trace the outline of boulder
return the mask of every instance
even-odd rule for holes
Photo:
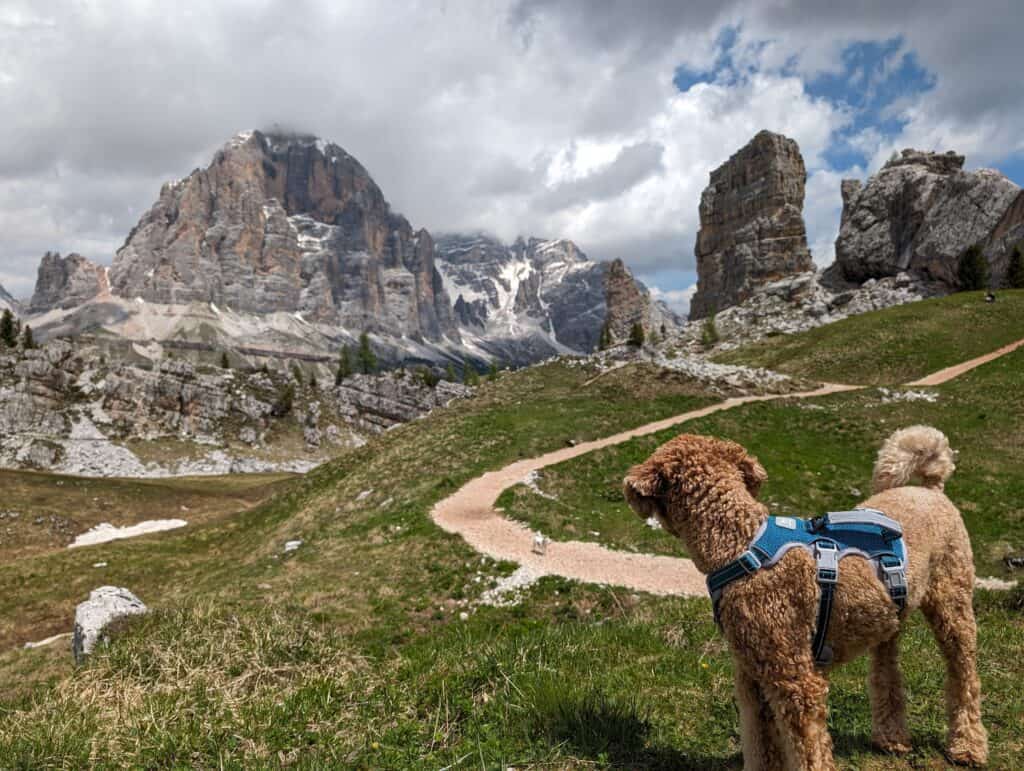
[[[797,143],[792,139],[762,130],[744,147],[711,173],[710,183],[702,195],[700,205],[700,226],[695,249],[698,277],[697,290],[691,303],[690,319],[700,319],[742,302],[764,285],[797,274],[813,271],[814,265],[808,248],[802,211],[805,191],[806,171]]]
[[[72,647],[73,655],[76,662],[81,663],[87,655],[91,654],[100,640],[104,638],[104,631],[111,623],[130,616],[148,613],[148,607],[128,589],[110,586],[103,586],[92,591],[88,600],[81,603],[76,607]]]
[[[907,149],[890,161],[864,185],[852,179],[842,182],[843,206],[840,231],[836,241],[836,269],[844,280],[859,283],[909,272],[956,289],[959,258],[969,246],[980,244],[992,263],[994,283],[1000,282],[1009,248],[1024,236],[1024,202],[1020,188],[998,172],[988,169],[964,171],[964,156],[952,152],[936,153]]]

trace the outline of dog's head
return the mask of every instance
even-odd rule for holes
[[[692,508],[711,495],[719,496],[739,488],[755,499],[768,475],[758,460],[737,443],[706,436],[683,434],[660,447],[644,462],[633,467],[624,479],[624,494],[631,508],[642,518],[655,517],[668,532],[682,538]]]

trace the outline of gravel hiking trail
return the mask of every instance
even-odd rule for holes
[[[585,582],[610,585],[658,595],[702,596],[706,594],[705,579],[690,559],[619,551],[595,543],[578,541],[548,541],[542,555],[534,552],[535,533],[524,524],[508,519],[495,509],[495,503],[503,491],[521,482],[532,472],[602,448],[661,431],[698,418],[752,402],[782,399],[811,398],[865,387],[856,385],[827,384],[815,390],[785,394],[736,397],[702,408],[643,425],[611,436],[550,452],[534,458],[521,460],[473,479],[435,505],[430,513],[433,521],[445,531],[460,535],[477,551],[495,559],[515,562],[537,577],[552,575]],[[1011,352],[1024,344],[1023,339],[988,354],[939,371],[906,385],[921,386],[940,385],[970,370]]]

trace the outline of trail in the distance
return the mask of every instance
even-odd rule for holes
[[[796,393],[738,397],[647,424],[600,439],[553,451],[531,459],[521,460],[473,479],[451,495],[435,504],[431,517],[443,530],[461,535],[475,550],[492,558],[516,562],[538,576],[553,575],[586,582],[613,585],[660,595],[702,596],[706,594],[704,577],[690,559],[618,551],[595,543],[578,541],[548,541],[544,554],[533,553],[535,533],[522,523],[508,519],[495,509],[495,503],[502,492],[520,482],[532,472],[602,448],[661,431],[692,420],[748,403],[781,399],[808,398],[864,388],[854,385],[827,384],[819,389]],[[908,384],[916,386],[940,385],[972,369],[1010,352],[1024,344],[1024,339],[993,352],[942,370]]]

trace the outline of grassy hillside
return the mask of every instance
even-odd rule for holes
[[[103,522],[123,527],[146,520],[180,518],[194,524],[210,521],[262,502],[279,490],[283,482],[295,476],[290,474],[237,474],[228,476],[182,477],[167,479],[99,479],[0,469],[0,489],[4,490],[0,508],[5,514],[0,520],[0,561],[10,561],[64,548],[78,535]]]
[[[907,382],[965,360],[979,356],[1024,337],[1024,290],[1000,290],[996,304],[986,304],[983,292],[968,292],[896,307],[873,313],[856,316],[799,334],[773,337],[761,342],[722,354],[715,359],[727,363],[755,365],[825,381],[875,385],[889,385]]]
[[[472,401],[387,433],[367,446],[321,468],[259,507],[196,528],[90,549],[49,554],[0,566],[0,651],[0,768],[48,766],[458,768],[741,768],[729,653],[711,622],[708,601],[658,598],[549,578],[527,590],[521,604],[496,608],[476,604],[483,590],[514,567],[484,559],[428,521],[432,503],[487,468],[687,410],[710,401],[685,381],[655,381],[638,368],[621,369],[585,386],[594,373],[582,367],[553,364],[503,376]],[[899,404],[906,414],[873,413],[876,392],[824,399],[813,405],[754,405],[704,419],[699,428],[731,436],[759,452],[773,477],[765,494],[801,513],[805,502],[847,503],[852,485],[865,484],[875,443],[893,424],[949,402],[961,406],[962,423],[944,425],[963,452],[957,478],[989,480],[998,494],[971,500],[969,488],[950,490],[971,514],[981,542],[1000,529],[1020,546],[1020,490],[1012,487],[1021,457],[1021,407],[966,381],[941,388],[939,402]],[[923,623],[914,621],[904,643],[915,752],[900,761],[871,752],[864,662],[836,673],[831,719],[842,769],[943,768],[942,663]],[[982,594],[978,596],[986,719],[992,734],[993,768],[1009,768],[1024,749],[1021,596]],[[134,589],[156,612],[129,625],[115,644],[72,671],[66,649],[11,650],[9,645],[67,628],[73,607],[96,583],[87,566],[101,553],[112,563],[106,580]],[[574,461],[592,466],[575,486],[576,467],[556,469],[560,502],[615,506],[610,489],[630,458],[613,449]],[[1020,385],[1022,353],[969,375],[1000,386]],[[610,532],[616,514],[599,506],[599,525],[573,514],[574,528]],[[642,530],[643,548],[668,541],[666,535]],[[281,546],[289,538],[304,539],[300,550],[284,555]],[[994,438],[966,428],[970,420],[985,421]],[[638,443],[622,451],[641,457],[648,448]]]

